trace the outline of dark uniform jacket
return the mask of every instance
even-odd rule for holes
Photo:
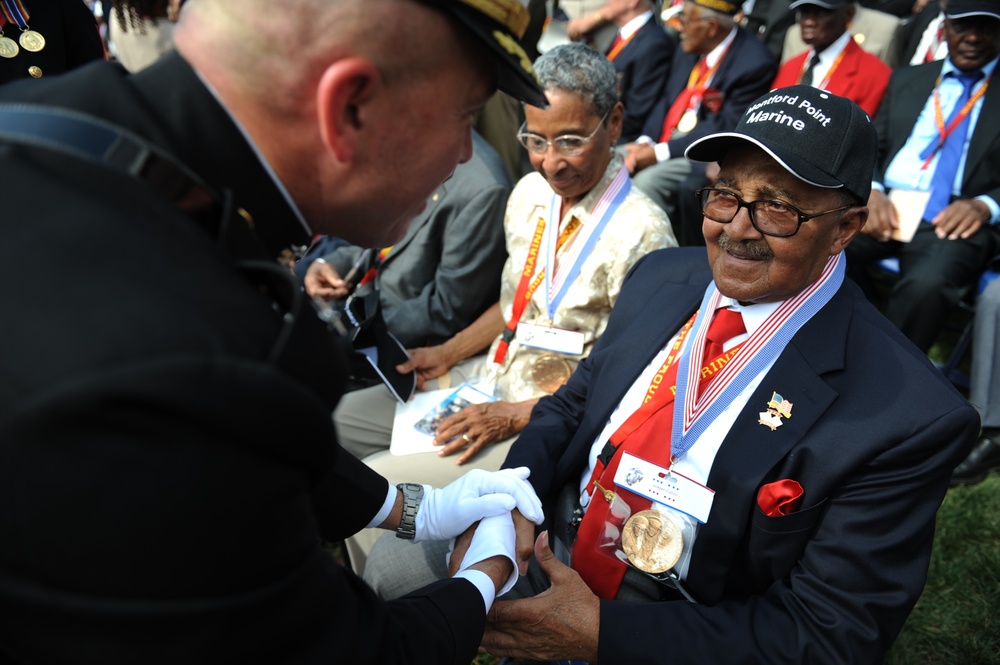
[[[0,226],[0,262],[3,266],[0,368],[0,663],[298,663],[471,662],[484,626],[483,599],[467,580],[447,580],[394,603],[382,603],[362,581],[330,558],[322,543],[352,535],[372,519],[387,496],[387,482],[337,446],[330,416],[345,380],[343,351],[301,299],[286,269],[274,261],[283,248],[306,244],[310,237],[232,120],[180,56],[172,54],[135,76],[103,62],[56,79],[0,87],[0,102],[23,101],[72,107],[123,125],[172,153],[254,222],[260,243],[249,237],[243,215],[187,215],[147,184],[84,160],[38,148],[0,144],[0,169],[10,194]]]

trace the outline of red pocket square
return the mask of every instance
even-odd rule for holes
[[[791,514],[797,510],[803,493],[803,488],[798,482],[790,479],[782,479],[765,485],[760,488],[757,497],[758,506],[767,516],[774,517]]]

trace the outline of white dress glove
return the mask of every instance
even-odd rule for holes
[[[507,557],[512,562],[513,572],[495,596],[502,595],[511,589],[518,579],[518,573],[515,557],[515,545],[516,539],[515,528],[510,513],[503,514],[482,519],[477,527],[467,551],[460,565],[458,572],[464,571],[474,564],[498,555]],[[447,555],[449,560],[452,555],[453,541]]]
[[[544,518],[541,503],[531,485],[527,481],[530,471],[526,466],[494,472],[473,469],[444,488],[436,489],[424,485],[424,496],[415,518],[415,542],[427,540],[446,540],[456,537],[476,522],[486,517],[508,514],[516,507],[525,518],[536,524],[541,524]]]

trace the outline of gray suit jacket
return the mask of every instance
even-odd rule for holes
[[[498,155],[479,135],[474,133],[474,157],[467,163],[459,165],[452,177],[440,186],[428,200],[426,209],[412,221],[404,238],[394,246],[379,269],[375,282],[386,325],[406,348],[442,343],[467,326],[498,299],[501,270],[506,258],[503,224],[504,212],[512,184]],[[363,250],[354,246],[338,248],[325,259],[344,276]]]

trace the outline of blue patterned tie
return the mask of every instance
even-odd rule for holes
[[[948,136],[944,143],[931,183],[931,194],[923,215],[923,219],[930,221],[950,203],[952,189],[960,163],[965,142],[968,133],[971,111]],[[975,71],[949,74],[959,80],[963,86],[963,93],[956,102],[952,112],[944,126],[949,127],[954,119],[971,97],[974,86],[983,76],[982,71]],[[921,159],[926,160],[938,148],[940,140],[939,135],[928,145],[920,155]]]

